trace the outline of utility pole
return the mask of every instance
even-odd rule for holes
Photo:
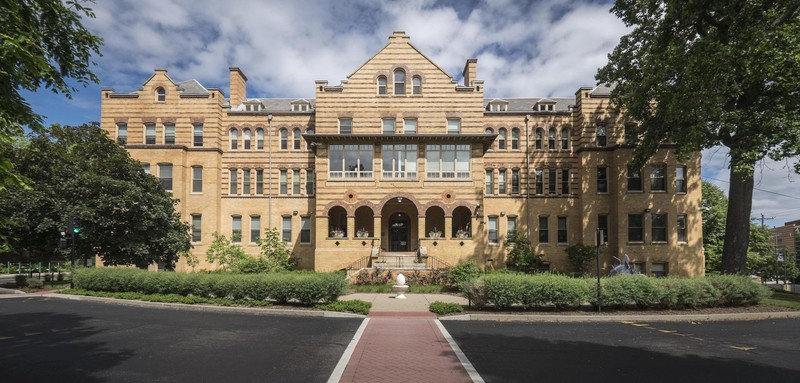
[[[764,227],[765,227],[765,220],[771,220],[775,219],[775,217],[771,217],[767,218],[762,212],[760,215],[761,216],[760,221],[761,219],[761,226]]]
[[[530,184],[529,155],[530,148],[529,141],[529,125],[530,115],[526,114],[524,119],[525,123],[525,149],[526,179],[525,202],[526,215],[527,237],[530,242],[531,238],[531,230],[532,224],[531,219],[530,204],[529,200],[530,194]]]
[[[268,194],[268,227],[272,230],[272,191],[273,193],[272,184],[272,178],[273,174],[272,163],[272,122],[273,117],[272,113],[268,113],[268,143],[269,149],[268,154],[268,186],[269,189]]]

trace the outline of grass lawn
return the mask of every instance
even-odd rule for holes
[[[771,305],[784,307],[793,309],[800,310],[800,294],[793,293],[789,292],[776,290],[773,293],[771,297],[764,300],[762,303]]]

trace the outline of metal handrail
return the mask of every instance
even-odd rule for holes
[[[354,270],[359,269],[366,268],[370,267],[371,260],[371,256],[366,256],[357,260],[346,267],[345,266],[345,270]]]

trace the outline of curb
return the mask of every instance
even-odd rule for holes
[[[439,317],[441,321],[449,320],[458,321],[480,321],[557,323],[616,322],[626,321],[645,322],[700,322],[723,321],[744,321],[778,319],[800,319],[800,311],[785,312],[745,313],[719,314],[690,314],[668,315],[609,315],[605,316],[591,315],[582,316],[572,315],[517,315],[495,314],[468,314]]]
[[[193,304],[153,302],[112,298],[75,295],[55,293],[50,293],[43,296],[69,300],[88,301],[138,307],[170,309],[188,311],[196,311],[226,313],[234,313],[254,315],[290,316],[307,317],[350,318],[367,318],[364,315],[351,313],[337,312],[314,310],[295,310],[257,307],[238,307],[220,306],[205,304]]]

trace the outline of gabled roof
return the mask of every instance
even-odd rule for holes
[[[393,43],[393,39],[404,38],[406,44],[436,68],[444,75],[452,80],[454,78],[446,72],[434,62],[407,40],[411,39],[406,35],[404,31],[395,31],[389,38],[389,42],[382,48],[368,59],[365,62],[349,75],[346,77],[349,79],[359,71],[372,60],[379,55],[387,48]]]
[[[507,104],[509,102],[505,99],[500,99],[496,98],[488,101],[487,103],[503,103]]]
[[[610,96],[611,92],[616,88],[616,84],[600,84],[590,91],[590,96],[600,96],[605,97]]]
[[[302,98],[300,99],[296,99],[291,101],[290,104],[311,104],[311,103],[308,99]]]
[[[556,101],[550,98],[540,98],[538,102],[539,103],[549,104],[553,104],[557,102]]]
[[[177,84],[179,91],[183,94],[207,94],[209,93],[207,89],[195,79],[183,81]]]

